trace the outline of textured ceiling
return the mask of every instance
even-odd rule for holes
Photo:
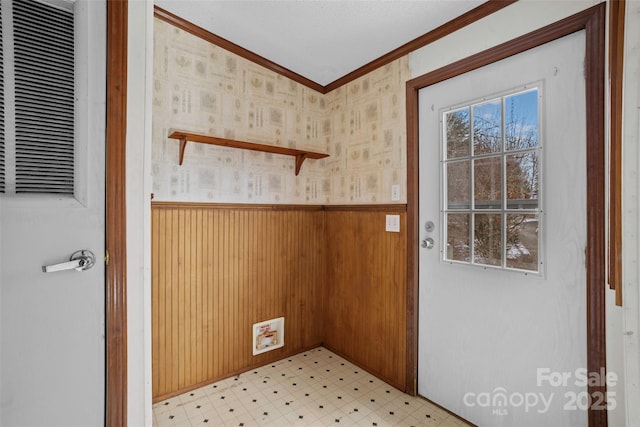
[[[156,5],[213,33],[324,86],[449,21],[481,4],[485,0],[332,0],[259,1],[183,0],[155,0]]]

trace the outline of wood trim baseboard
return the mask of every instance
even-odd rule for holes
[[[606,283],[605,242],[605,133],[605,3],[601,3],[581,12],[535,31],[408,81],[406,88],[407,124],[407,192],[408,196],[407,217],[407,229],[417,235],[419,210],[418,153],[418,90],[509,57],[581,30],[586,31],[585,66],[587,125],[587,183],[589,190],[587,196],[587,249],[586,254],[587,288],[587,370],[600,376],[601,368],[606,370],[605,317],[605,299]],[[409,394],[416,394],[417,369],[418,249],[417,242],[408,237],[407,260],[407,301],[408,307],[407,332],[407,384]],[[590,407],[588,412],[589,426],[607,427],[607,411]],[[606,384],[588,385],[588,391],[596,403],[598,396],[606,396]]]
[[[323,342],[321,346],[330,351],[361,369],[374,376],[389,385],[403,392],[405,391],[402,386],[395,381],[380,374],[368,368],[364,367],[361,363],[356,360],[337,350],[333,347]]]
[[[422,400],[423,400],[436,407],[449,414],[453,417],[473,427],[478,427],[477,425],[446,408],[435,402],[423,396],[419,395],[417,397]]]
[[[126,290],[126,202],[125,179],[127,86],[128,0],[108,0],[107,5],[107,81],[106,128],[106,246],[109,256],[109,261],[106,266],[106,286],[105,305],[106,327],[106,370],[105,425],[109,427],[127,427],[127,331]]]
[[[318,92],[326,94],[371,72],[422,47],[448,35],[497,11],[516,2],[518,0],[489,0],[479,6],[419,37],[382,56],[336,80],[324,86],[238,45],[161,8],[154,5],[154,16],[159,19],[203,39],[243,58],[255,63]]]
[[[164,394],[153,398],[153,404],[182,394],[232,377],[240,375],[273,362],[258,362],[260,363],[255,363],[247,367],[210,380],[205,381],[174,392]],[[280,356],[279,355],[277,360],[280,360],[288,358],[322,347],[322,343],[318,343],[307,347],[300,350],[290,351]]]

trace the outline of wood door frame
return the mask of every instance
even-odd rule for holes
[[[107,254],[105,292],[106,356],[105,425],[109,427],[127,427],[127,326],[126,287],[126,193],[125,188],[126,148],[128,22],[128,0],[107,0],[107,80],[106,129],[106,245]]]
[[[410,80],[406,84],[407,140],[407,308],[407,393],[417,395],[419,258],[418,254],[419,222],[419,118],[418,93],[420,89],[463,74],[582,30],[586,32],[585,61],[586,102],[587,188],[587,239],[586,256],[587,288],[587,368],[589,372],[599,373],[601,368],[606,370],[605,313],[606,269],[605,262],[605,173],[605,26],[606,4],[602,3],[535,31]],[[590,408],[588,412],[589,426],[607,426],[607,411]],[[591,396],[606,395],[606,383],[595,386],[589,385],[588,390]]]

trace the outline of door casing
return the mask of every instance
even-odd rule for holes
[[[106,247],[107,251],[105,311],[106,319],[106,364],[105,425],[109,427],[127,427],[127,338],[126,275],[126,177],[125,172],[127,97],[127,83],[128,4],[128,0],[107,0],[107,98],[106,137]]]
[[[419,137],[418,92],[423,88],[501,60],[581,30],[586,32],[585,61],[587,144],[587,239],[586,258],[587,286],[587,368],[589,372],[598,373],[606,367],[605,316],[606,269],[605,264],[605,149],[605,14],[606,6],[604,2],[586,10],[530,33],[471,56],[408,81],[406,85],[407,138],[407,235],[411,236],[407,240],[407,392],[413,395],[417,394],[419,265],[418,258],[419,219]],[[589,426],[607,426],[607,411],[589,409]],[[587,386],[592,397],[596,392],[606,396],[606,384]]]

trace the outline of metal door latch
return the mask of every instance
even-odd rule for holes
[[[429,237],[428,237],[423,240],[422,239],[421,246],[422,248],[431,249],[433,248],[435,243],[433,238]]]
[[[73,269],[77,271],[84,271],[93,267],[95,263],[95,256],[90,250],[79,250],[72,254],[69,261],[52,265],[42,266],[42,271],[46,273]]]
[[[422,248],[431,249],[435,246],[435,242],[433,238],[429,237],[426,237],[425,239],[421,241],[421,246]],[[427,233],[431,233],[435,230],[435,226],[434,222],[430,221],[427,221],[424,226],[425,230]]]

